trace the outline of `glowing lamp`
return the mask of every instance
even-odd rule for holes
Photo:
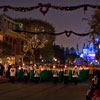
[[[95,54],[89,54],[89,56],[95,56]]]

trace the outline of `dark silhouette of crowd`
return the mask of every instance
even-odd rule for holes
[[[77,84],[78,82],[83,80],[87,78],[88,78],[89,74],[89,69],[86,67],[78,66],[70,67],[66,65],[61,66],[55,65],[20,65],[16,66],[18,65],[12,65],[6,64],[3,66],[4,65],[0,65],[0,74],[1,78],[4,77],[10,80],[10,82],[14,83],[17,79],[17,81],[23,81],[25,82],[32,81],[36,82],[43,81],[41,82],[46,81],[53,81],[55,83],[60,82],[64,82],[64,84],[66,84],[70,82],[73,84]]]
[[[89,90],[87,90],[86,100],[100,100],[100,71],[99,70],[95,70],[92,76],[91,77],[91,84]]]

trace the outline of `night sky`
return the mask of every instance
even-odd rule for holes
[[[88,22],[81,19],[86,18],[91,19],[91,15],[93,14],[94,10],[95,9],[89,8],[88,9],[84,15],[84,13],[83,9],[79,9],[71,11],[58,11],[53,9],[49,9],[48,13],[44,16],[40,13],[39,9],[28,12],[17,12],[10,10],[7,12],[5,13],[8,15],[13,18],[21,18],[19,17],[28,18],[41,19],[50,23],[55,27],[56,32],[61,32],[65,30],[70,30],[74,31],[78,33],[84,33],[89,32],[90,29],[88,24],[86,23]],[[44,3],[42,4],[49,3],[50,3],[57,6],[57,5],[60,6],[74,6],[82,4],[91,4],[96,5],[100,4],[100,0],[0,0],[0,6],[7,5],[19,7],[26,7],[35,6],[39,4],[37,3]],[[56,36],[56,40],[55,43],[65,47],[76,47],[77,43],[79,46],[80,52],[82,48],[83,47],[83,43],[88,43],[89,38],[88,36],[84,37],[80,37],[78,36],[72,35],[69,37],[68,37],[65,35],[58,35],[60,36]],[[0,12],[1,15],[3,13],[1,9]]]

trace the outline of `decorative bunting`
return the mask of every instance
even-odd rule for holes
[[[0,10],[1,9],[3,8],[4,10],[2,11],[6,12],[4,11],[8,11],[8,9],[16,11],[25,12],[34,10],[39,9],[42,14],[44,15],[48,12],[50,8],[60,11],[71,11],[76,10],[82,8],[83,8],[84,12],[86,12],[88,8],[89,7],[95,9],[100,9],[100,5],[91,5],[87,4],[74,6],[55,6],[50,4],[52,3],[44,4],[40,3],[36,6],[30,7],[19,7],[5,6],[0,6]]]
[[[71,31],[65,31],[66,36],[69,37],[71,36]]]
[[[40,12],[44,15],[48,12],[49,8],[47,7],[41,7],[40,10]]]
[[[79,36],[86,36],[91,34],[93,32],[86,33],[80,34],[82,33],[78,33],[71,31],[69,31],[65,30],[64,32],[56,33],[44,32],[33,32],[25,31],[17,30],[13,30],[13,31],[21,33],[26,33],[24,34],[28,33],[34,35],[38,34],[36,35],[43,34],[45,35],[46,34],[54,35],[53,36],[65,34],[67,37],[70,37],[72,33],[73,34]]]

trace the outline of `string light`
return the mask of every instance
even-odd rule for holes
[[[4,12],[8,11],[8,9],[21,12],[26,12],[34,10],[39,9],[40,12],[44,15],[48,12],[50,8],[53,9],[60,11],[71,11],[76,10],[82,8],[83,8],[85,14],[86,10],[87,12],[88,7],[95,9],[100,9],[100,6],[98,5],[94,5],[86,4],[74,6],[55,6],[50,3],[44,4],[40,3],[36,6],[30,7],[19,7],[5,6],[0,6],[0,9],[3,9]]]
[[[45,35],[46,34],[54,35],[55,36],[64,34],[68,37],[72,36],[70,35],[73,34],[79,36],[86,36],[91,34],[92,32],[85,33],[81,34],[83,33],[77,33],[73,31],[69,31],[65,30],[65,31],[59,33],[55,33],[45,32],[32,32],[19,30],[13,30],[13,31],[26,34],[27,33],[34,35],[38,34],[36,35],[43,34]]]

